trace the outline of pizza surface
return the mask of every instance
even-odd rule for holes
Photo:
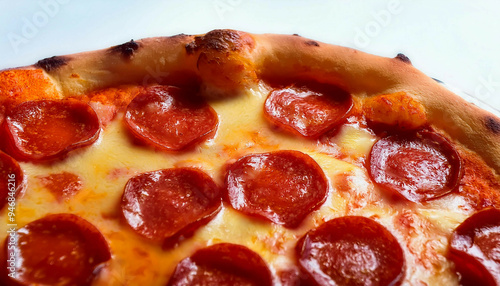
[[[384,58],[295,36],[257,35],[231,30],[217,30],[198,36],[181,35],[132,41],[108,49],[45,59],[32,66],[0,71],[0,195],[2,202],[0,230],[4,233],[0,279],[5,285],[460,285],[500,285],[500,119],[464,101],[415,69],[407,57]]]

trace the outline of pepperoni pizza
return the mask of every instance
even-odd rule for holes
[[[181,35],[132,41],[109,49],[44,59],[31,66],[0,71],[0,177],[2,256],[0,273],[2,285],[421,285],[500,285],[500,118],[469,104],[414,68],[407,57],[385,58],[292,35],[252,34],[230,30],[215,30],[201,36]]]

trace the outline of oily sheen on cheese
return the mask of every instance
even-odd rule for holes
[[[292,269],[294,264],[293,258],[296,241],[308,231],[331,219],[348,215],[357,215],[374,218],[391,232],[398,240],[404,251],[406,265],[405,282],[418,281],[432,285],[452,285],[457,283],[457,277],[452,272],[450,263],[444,258],[449,232],[466,218],[451,209],[462,203],[458,197],[451,196],[440,203],[431,202],[418,210],[405,208],[401,205],[390,203],[371,182],[363,165],[376,138],[373,134],[353,124],[343,125],[336,136],[332,138],[328,144],[324,144],[279,132],[268,124],[263,115],[263,105],[270,88],[263,84],[253,86],[238,97],[228,100],[209,101],[210,106],[218,113],[219,123],[215,136],[190,150],[177,153],[165,153],[133,144],[128,136],[122,121],[121,113],[103,129],[98,141],[86,148],[72,151],[67,159],[48,165],[21,162],[26,177],[29,190],[17,201],[16,216],[18,228],[49,213],[74,213],[89,221],[100,230],[108,242],[113,256],[108,265],[99,275],[93,285],[165,285],[178,262],[200,248],[218,243],[227,242],[245,246],[259,254],[268,264],[275,274]],[[222,184],[222,172],[224,165],[246,154],[288,149],[300,151],[311,156],[325,172],[329,185],[326,201],[318,210],[312,212],[297,229],[290,229],[246,216],[225,205],[212,221],[197,231],[193,237],[186,240],[173,249],[163,250],[161,245],[151,243],[135,233],[121,221],[118,206],[125,184],[130,177],[144,172],[175,167],[193,167],[201,169],[213,178],[218,184]],[[82,178],[83,188],[74,196],[61,203],[44,187],[39,178],[50,174],[70,171]],[[5,210],[2,214],[2,221],[8,221]],[[336,158],[340,153],[347,154],[347,158]],[[2,224],[0,231],[7,232],[6,225]]]

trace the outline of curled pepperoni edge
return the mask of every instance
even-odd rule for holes
[[[162,247],[165,250],[171,249],[176,247],[183,241],[192,237],[198,229],[208,223],[219,213],[222,208],[222,196],[220,187],[217,185],[209,175],[199,169],[187,167],[180,167],[178,168],[163,169],[139,174],[129,179],[125,185],[120,204],[121,211],[120,211],[122,220],[137,234],[144,238],[155,241],[161,241]],[[127,191],[130,187],[131,181],[140,177],[160,172],[184,171],[182,170],[192,172],[204,180],[209,180],[210,187],[217,190],[218,194],[211,203],[210,209],[207,213],[195,220],[189,223],[170,236],[160,238],[148,236],[132,226],[129,222],[123,205],[129,201],[126,199]]]
[[[416,132],[402,132],[394,134],[390,133],[386,136],[377,140],[372,147],[367,162],[367,169],[370,177],[375,184],[399,198],[418,203],[440,198],[456,190],[463,175],[463,165],[462,160],[458,152],[446,138],[435,132],[427,130],[420,130]],[[451,177],[448,181],[447,185],[439,195],[428,195],[430,196],[421,195],[405,194],[399,191],[398,188],[389,186],[389,183],[384,183],[378,182],[374,176],[372,168],[374,164],[372,160],[373,156],[373,153],[378,146],[377,143],[389,140],[394,138],[398,139],[407,137],[418,138],[423,138],[423,140],[429,140],[434,144],[440,145],[438,146],[444,149],[444,153],[453,169]]]
[[[331,86],[330,89],[334,89],[336,93],[339,92],[345,93],[341,95],[346,98],[341,100],[341,104],[344,109],[343,115],[338,117],[338,118],[326,126],[315,131],[299,130],[294,126],[284,122],[280,118],[276,118],[269,110],[272,101],[276,99],[276,94],[281,93],[289,89],[295,91],[301,88],[312,86],[310,90],[311,92],[322,93],[324,94],[328,92],[324,90],[325,88],[322,84],[306,82],[298,82],[300,83],[289,85],[290,86],[276,88],[271,91],[267,97],[264,104],[264,115],[268,122],[272,125],[288,133],[311,139],[316,139],[330,131],[344,122],[354,105],[354,101],[352,99],[352,95],[346,91],[336,86]],[[314,86],[319,86],[318,91],[315,90]]]
[[[73,150],[90,145],[98,139],[101,129],[100,121],[94,109],[88,104],[82,101],[68,99],[70,100],[38,100],[23,102],[10,110],[4,120],[0,130],[0,134],[4,134],[7,138],[3,144],[3,149],[9,154],[15,158],[22,161],[43,162],[48,162],[63,158],[68,153]],[[19,110],[27,105],[33,104],[43,102],[47,102],[50,104],[68,104],[72,106],[80,105],[80,108],[84,108],[86,110],[90,124],[93,126],[89,134],[93,134],[85,139],[71,144],[56,153],[45,155],[38,155],[32,154],[19,144],[18,136],[14,136],[11,131],[13,127],[12,118]]]
[[[164,239],[162,243],[162,250],[168,250],[173,249],[177,247],[184,241],[194,236],[197,230],[209,223],[222,209],[222,202],[213,212],[189,224],[180,230],[172,236]]]
[[[26,185],[26,179],[23,171],[18,162],[13,158],[4,152],[0,151],[0,160],[2,160],[8,164],[14,169],[14,173],[7,174],[6,182],[7,188],[7,193],[3,194],[0,194],[0,209],[1,210],[6,206],[10,206],[11,203],[15,203],[14,199],[22,195]],[[8,176],[14,175],[14,179],[12,181]],[[14,192],[10,191],[12,186],[14,188]],[[13,196],[13,200],[8,200]]]
[[[50,214],[37,220],[30,222],[20,229],[17,230],[18,233],[38,223],[55,223],[59,222],[73,224],[72,227],[77,227],[92,247],[92,249],[96,250],[100,257],[94,264],[93,268],[88,274],[86,281],[79,281],[79,285],[90,285],[91,283],[106,266],[108,262],[112,257],[109,245],[102,233],[92,224],[86,220],[74,214],[64,213],[60,213],[56,214]],[[32,285],[31,281],[20,281],[16,278],[10,277],[7,261],[10,252],[15,250],[9,248],[9,237],[8,235],[4,242],[3,249],[0,258],[1,259],[0,266],[0,281],[9,286],[23,286]],[[15,251],[18,252],[19,248],[16,241]],[[35,228],[40,228],[40,226],[35,226]]]
[[[310,230],[303,236],[299,240],[296,245],[295,250],[296,258],[300,273],[299,275],[300,281],[306,285],[337,285],[337,281],[330,281],[325,273],[317,275],[313,274],[320,270],[316,267],[311,268],[307,266],[307,262],[303,256],[313,252],[306,247],[313,241],[312,236],[327,232],[327,234],[335,235],[336,233],[331,231],[327,231],[330,227],[343,228],[336,224],[356,224],[354,231],[361,235],[365,233],[361,230],[363,223],[365,231],[368,228],[373,236],[378,232],[378,237],[389,238],[393,244],[390,251],[399,256],[399,265],[392,264],[388,266],[395,270],[392,276],[392,281],[387,281],[386,285],[399,286],[404,279],[406,267],[406,262],[403,250],[395,237],[383,226],[372,219],[361,216],[346,216],[333,219],[324,223],[318,227]],[[348,233],[350,229],[344,229],[341,233],[341,235]],[[384,266],[383,270],[389,269]],[[343,285],[342,283],[338,285]]]
[[[181,151],[189,149],[206,140],[214,136],[217,130],[219,123],[218,115],[212,107],[205,103],[203,108],[208,108],[209,113],[213,116],[215,123],[210,129],[202,133],[197,137],[190,141],[177,147],[170,146],[155,139],[150,136],[146,136],[139,125],[135,123],[131,117],[129,108],[132,108],[137,102],[142,96],[147,96],[150,91],[160,87],[154,86],[138,94],[127,106],[125,111],[124,122],[127,129],[133,137],[134,142],[144,145],[150,146],[159,150],[170,152]],[[164,86],[168,90],[179,91],[183,89],[173,86]]]
[[[459,225],[453,232],[449,241],[447,257],[455,263],[455,269],[460,275],[461,285],[500,285],[500,263],[489,260],[482,251],[474,250],[475,246],[475,237],[477,232],[490,231],[495,227],[500,236],[500,210],[493,208],[486,208],[472,215]]]
[[[292,229],[298,227],[311,212],[318,209],[325,201],[328,195],[328,181],[322,169],[314,159],[308,155],[299,151],[291,150],[279,150],[266,153],[261,153],[249,154],[241,157],[231,164],[225,166],[225,175],[224,182],[225,188],[224,199],[235,209],[249,216],[271,222]],[[316,201],[304,214],[300,214],[297,219],[290,221],[276,215],[272,216],[262,211],[253,212],[248,210],[249,207],[235,207],[235,200],[230,193],[235,192],[234,187],[228,181],[230,177],[234,177],[234,171],[239,163],[249,158],[261,156],[265,156],[274,155],[278,156],[283,154],[290,155],[299,158],[308,166],[315,169],[325,186],[321,199]],[[296,214],[297,210],[291,210],[290,213]]]
[[[188,285],[181,282],[192,275],[189,271],[193,266],[205,266],[209,268],[215,268],[219,270],[252,280],[258,285],[267,286],[273,285],[274,278],[266,262],[255,252],[244,246],[230,243],[220,243],[200,249],[191,256],[184,259],[179,262],[169,280],[167,286],[175,286]]]

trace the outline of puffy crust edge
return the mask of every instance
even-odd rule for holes
[[[168,82],[179,72],[185,73],[201,79],[203,93],[215,93],[219,96],[231,96],[235,91],[264,78],[308,78],[321,82],[339,85],[357,97],[363,98],[381,94],[402,91],[406,92],[425,107],[428,120],[431,126],[449,135],[449,137],[480,155],[486,163],[500,174],[500,118],[464,100],[412,66],[410,62],[399,56],[395,58],[387,58],[369,54],[353,49],[315,41],[295,35],[253,34],[231,30],[215,30],[203,35],[192,36],[183,34],[170,37],[146,38],[106,49],[45,59],[32,66],[16,69],[43,69],[61,97],[73,96],[121,84],[136,84],[143,85]],[[3,95],[0,89],[0,101]],[[225,65],[231,68],[225,70]]]

